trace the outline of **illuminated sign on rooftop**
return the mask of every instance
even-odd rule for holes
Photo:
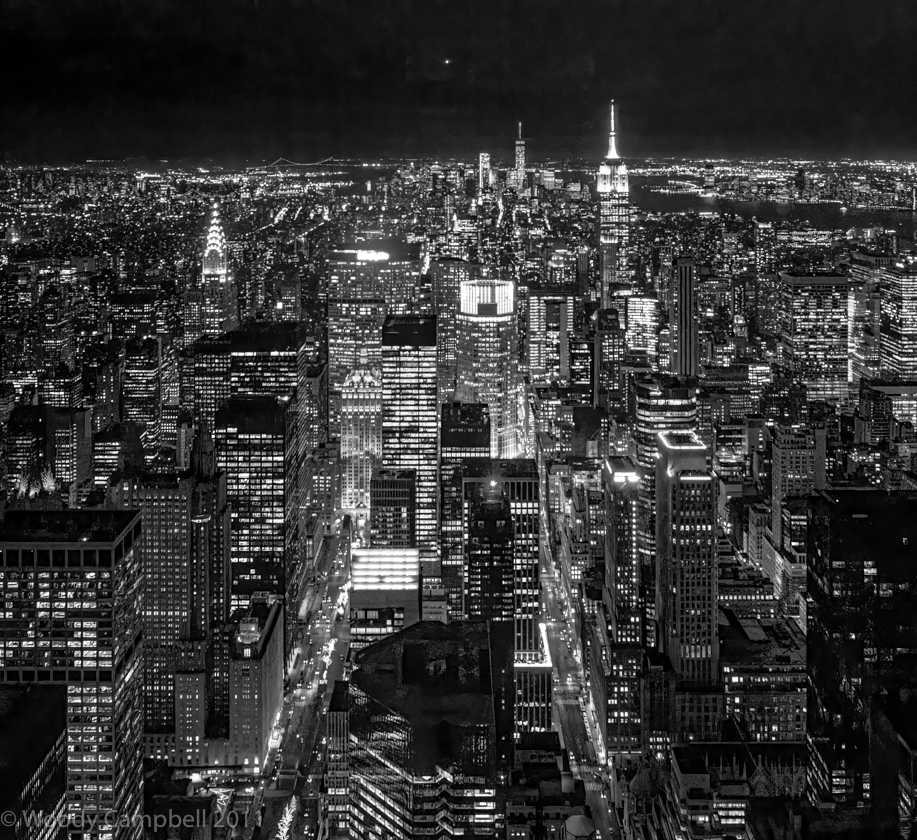
[[[358,250],[356,253],[357,260],[366,262],[387,261],[390,257],[389,253],[383,251],[367,250]]]

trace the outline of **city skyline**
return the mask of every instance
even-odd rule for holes
[[[143,6],[6,2],[11,14],[0,45],[32,49],[32,73],[10,76],[0,158],[0,835],[18,840],[157,840],[167,834],[224,840],[774,840],[909,840],[917,830],[917,162],[873,159],[907,130],[906,83],[874,85],[914,62],[897,41],[911,33],[909,10],[817,1],[801,6],[584,0],[582,5],[385,0],[371,6],[310,0],[153,0]],[[83,163],[24,165],[12,156],[23,154],[84,154]],[[657,149],[698,143],[696,156],[660,158]]]

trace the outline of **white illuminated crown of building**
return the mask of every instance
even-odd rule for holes
[[[222,226],[219,213],[219,206],[216,202],[213,206],[210,224],[207,235],[203,261],[203,275],[224,275],[227,271],[226,239]]]
[[[460,288],[460,312],[464,315],[488,317],[497,317],[515,314],[515,289],[513,281],[487,279],[481,280],[462,281]]]

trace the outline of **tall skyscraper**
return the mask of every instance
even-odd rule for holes
[[[458,318],[461,296],[460,291],[463,283],[480,280],[486,269],[483,265],[456,259],[437,259],[430,262],[430,273],[432,280],[434,313],[437,319],[437,358],[439,402],[452,400],[456,384],[456,368],[458,333]]]
[[[209,605],[206,584],[210,572],[209,543],[193,541],[192,524],[194,490],[192,477],[173,474],[145,474],[128,477],[117,473],[111,480],[109,495],[113,507],[142,510],[144,538],[138,547],[143,570],[143,605],[142,618],[144,641],[144,730],[147,735],[167,735],[175,731],[175,675],[178,668],[180,642],[195,638],[202,639],[209,628],[206,622]],[[147,755],[159,757],[148,746]]]
[[[488,458],[491,451],[491,434],[488,405],[451,402],[442,404],[441,417],[440,457],[441,493],[440,513],[441,557],[442,579],[445,588],[450,615],[460,617],[463,612],[463,472],[465,458]]]
[[[470,544],[471,508],[480,501],[506,499],[513,519],[513,545],[515,577],[514,607],[515,625],[515,651],[520,652],[534,652],[540,650],[536,622],[539,611],[539,536],[541,528],[539,509],[539,486],[538,473],[534,461],[523,459],[499,461],[488,459],[467,459],[463,473],[463,496],[465,537],[464,542],[467,548]]]
[[[917,261],[902,260],[881,269],[878,280],[881,308],[880,366],[883,375],[897,378],[902,381],[912,381],[917,378]]]
[[[624,325],[617,309],[599,310],[596,334],[596,347],[595,354],[596,374],[595,378],[596,390],[596,404],[610,410],[623,408],[623,383],[621,379],[621,369],[623,365],[626,345]]]
[[[463,282],[461,288],[461,304],[458,322],[456,397],[463,402],[488,404],[491,429],[491,453],[492,457],[515,458],[518,451],[518,420],[519,382],[516,339],[515,289],[512,281],[485,280]]]
[[[695,435],[675,432],[659,434],[659,457],[656,463],[656,543],[658,552],[656,577],[658,638],[678,677],[685,682],[710,685],[718,680],[718,662],[717,589],[718,573],[716,543],[716,486],[706,464],[706,448]]]
[[[848,296],[849,278],[845,276],[818,274],[796,275],[780,273],[779,340],[778,356],[780,362],[806,386],[809,400],[836,402],[848,399]]]
[[[529,374],[535,384],[548,384],[568,381],[570,377],[570,356],[569,352],[570,338],[574,328],[574,296],[561,290],[533,289],[530,293],[526,328],[527,358]]]
[[[473,501],[468,510],[468,526],[469,540],[465,548],[464,577],[464,613],[469,620],[485,619],[504,624],[511,629],[514,618],[514,573],[513,524],[509,502],[501,494],[493,497]]]
[[[344,382],[341,393],[341,447],[342,491],[341,506],[344,510],[365,515],[370,506],[370,483],[374,469],[381,462],[382,448],[382,390],[381,371],[360,369],[353,372]]]
[[[206,335],[218,335],[236,328],[239,324],[237,288],[228,265],[227,244],[220,217],[218,204],[214,204],[204,250],[201,286],[201,334]]]
[[[416,474],[416,537],[425,578],[440,576],[438,536],[438,480],[439,408],[437,400],[437,371],[436,367],[437,323],[435,317],[407,315],[387,317],[382,332],[383,408],[382,431],[382,467],[399,470],[412,469]]]
[[[490,154],[485,152],[480,152],[478,162],[478,169],[477,186],[479,195],[489,188],[490,184],[491,170],[491,163]]]
[[[286,563],[298,559],[289,557],[286,543],[292,473],[295,460],[291,436],[288,403],[270,397],[233,397],[217,411],[214,437],[218,466],[227,474],[227,489],[231,510],[231,602],[233,609],[247,605],[252,594],[261,591],[285,595],[288,583]]]
[[[417,544],[416,529],[417,508],[416,503],[416,472],[412,470],[376,469],[373,473],[370,483],[370,539],[373,547],[406,549],[415,548]]]
[[[777,426],[773,433],[771,484],[772,535],[777,549],[782,548],[783,540],[782,527],[783,523],[782,508],[784,501],[791,497],[808,496],[814,489],[826,489],[826,438],[824,429],[815,430],[782,426]]]
[[[626,298],[626,348],[628,352],[634,352],[645,353],[649,364],[655,368],[658,356],[659,310],[659,303],[655,298],[641,295],[634,295]]]
[[[679,258],[676,263],[675,317],[672,321],[676,324],[675,350],[673,364],[673,372],[679,376],[696,376],[698,372],[698,345],[697,322],[695,314],[695,265],[693,260]]]
[[[599,262],[601,304],[604,309],[611,306],[611,291],[616,284],[628,283],[628,254],[630,235],[630,216],[628,174],[626,165],[619,155],[616,146],[616,106],[612,100],[608,149],[605,160],[598,169],[596,189],[598,198]]]
[[[484,614],[502,610],[503,616],[496,624],[505,626],[505,632],[496,633],[513,652],[513,660],[515,733],[548,730],[551,725],[552,692],[551,665],[543,627],[539,627],[540,603],[540,576],[539,565],[541,530],[540,483],[536,462],[530,459],[495,460],[487,459],[466,459],[463,469],[463,577],[469,600],[465,604],[466,612],[472,604]],[[484,586],[484,576],[497,574],[503,587],[508,580],[503,564],[508,557],[510,537],[513,573],[511,613],[507,605],[505,592],[482,594],[477,586]],[[508,509],[511,525],[510,532],[500,518],[474,517],[489,503],[501,506],[504,512]],[[480,551],[482,539],[492,547],[491,563],[501,562],[499,571],[487,565],[486,552]],[[505,620],[510,613],[513,621]]]
[[[8,510],[0,526],[0,598],[8,610],[0,621],[0,679],[6,683],[38,682],[65,686],[67,731],[65,816],[69,823],[65,832],[71,840],[140,840],[143,836],[143,736],[141,596],[142,577],[138,550],[141,538],[140,511],[95,510]]]
[[[399,240],[381,239],[370,242],[350,242],[331,252],[328,263],[329,280],[327,293],[328,297],[329,424],[331,437],[337,439],[340,433],[340,393],[345,379],[357,368],[377,369],[381,367],[381,333],[384,320],[387,314],[404,314],[414,311],[419,302],[421,261],[418,247]],[[360,361],[362,356],[366,357],[365,365]]]
[[[526,143],[522,134],[522,122],[518,123],[518,136],[515,142],[515,149],[514,184],[519,191],[523,190],[526,185]]]

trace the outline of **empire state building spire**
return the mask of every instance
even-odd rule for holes
[[[609,142],[608,151],[606,157],[607,160],[616,160],[620,159],[616,148],[616,106],[614,100],[611,100],[611,114],[610,121]]]

